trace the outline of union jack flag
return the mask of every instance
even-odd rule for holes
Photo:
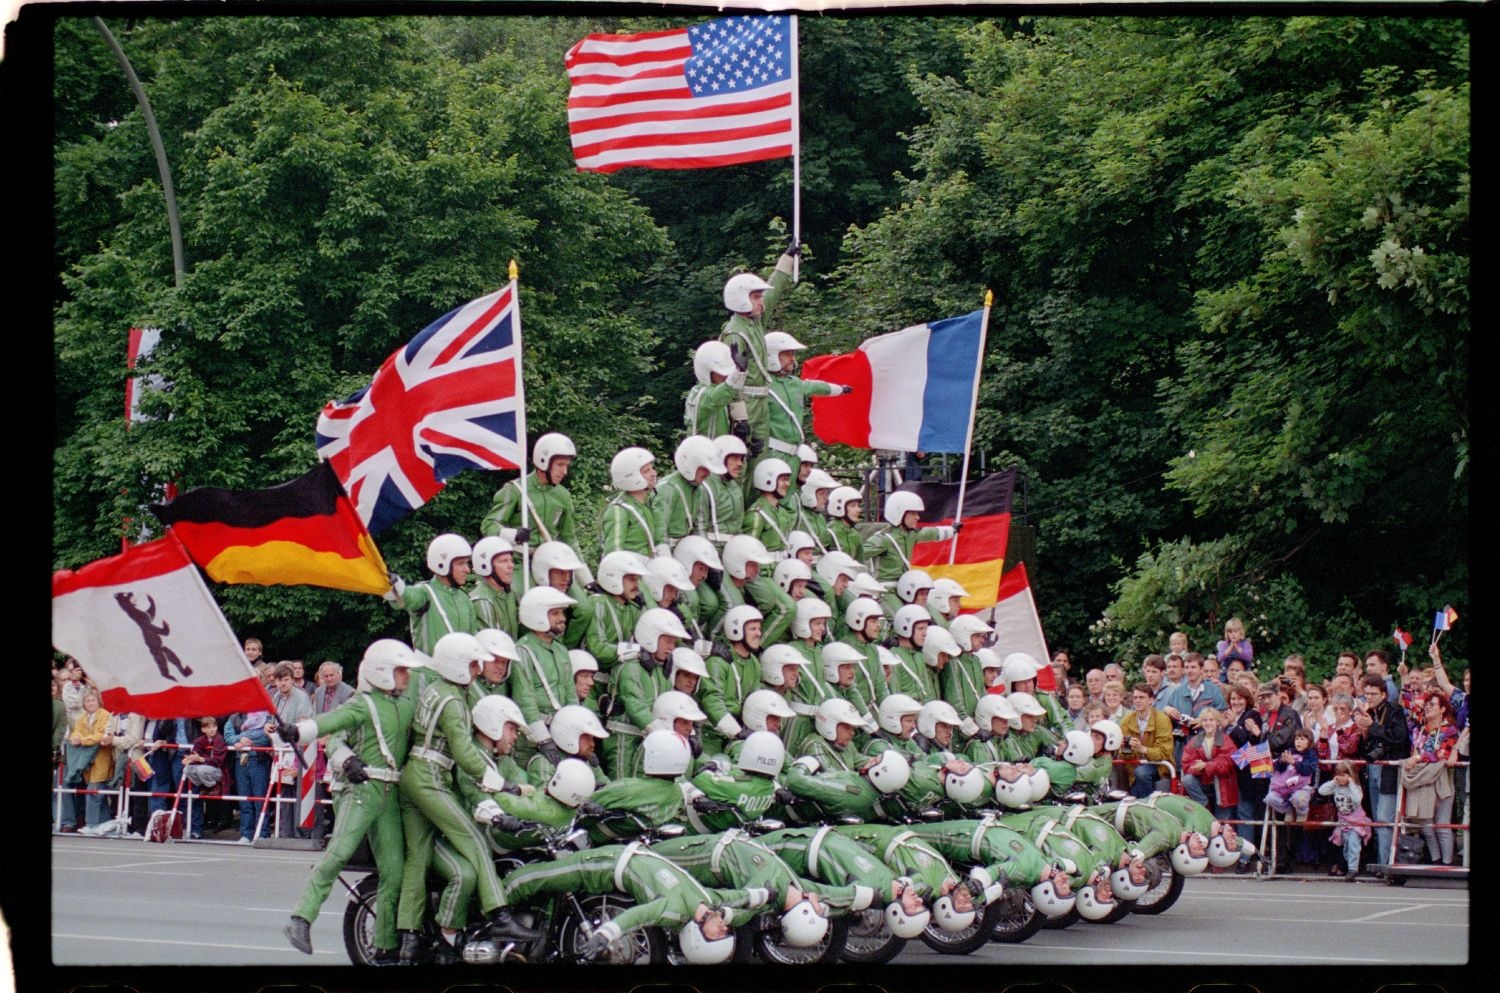
[[[320,414],[316,431],[318,457],[329,461],[370,532],[376,534],[429,500],[450,478],[467,469],[519,469],[524,455],[517,425],[520,360],[516,334],[519,315],[512,284],[443,315],[384,361],[370,385],[342,401],[331,401]]]

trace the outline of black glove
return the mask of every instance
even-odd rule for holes
[[[722,588],[723,576],[723,570],[710,569],[705,577],[710,586],[716,590]]]
[[[952,528],[955,534],[956,534],[962,530],[964,526],[963,522],[959,521],[953,524]]]
[[[783,787],[778,787],[774,792],[774,798],[776,802],[784,806],[788,806],[793,804],[798,800],[798,796],[790,790]]]
[[[747,441],[747,447],[751,460],[759,456],[765,449],[765,445],[761,440],[753,438]]]
[[[615,698],[612,694],[605,693],[600,696],[598,701],[601,720],[606,720],[613,714],[615,705]]]
[[[515,537],[514,542],[518,547],[523,546],[529,543],[532,533],[530,528],[525,526],[515,528]]]
[[[350,755],[343,764],[342,770],[347,781],[353,784],[366,783],[370,778],[366,769],[368,764],[355,755]]]
[[[701,741],[697,735],[693,734],[688,737],[690,752],[693,758],[697,758],[701,756],[703,750]]]
[[[509,783],[501,788],[500,792],[516,796],[520,796],[522,792],[518,784]]]
[[[597,818],[604,817],[607,813],[607,809],[598,803],[591,801],[585,801],[578,809],[580,815],[593,818]]]
[[[843,385],[840,391],[842,395],[846,395],[850,394],[854,392],[854,388],[850,385]]]
[[[753,732],[750,728],[742,725],[740,731],[734,736],[738,740],[747,740]]]
[[[519,833],[527,826],[526,822],[509,814],[503,812],[491,818],[491,824],[502,831],[511,834]]]
[[[716,801],[706,796],[700,796],[694,798],[691,802],[693,809],[701,813],[713,813],[730,811],[734,809],[733,805]]]
[[[279,735],[283,740],[289,744],[297,744],[300,736],[295,723],[283,725],[279,728]]]
[[[799,238],[794,234],[790,240],[784,254],[795,257],[800,255],[802,248]]]
[[[589,935],[582,949],[582,956],[586,959],[591,959],[606,953],[610,943],[608,937],[599,931],[594,931]]]
[[[748,370],[748,360],[740,344],[737,342],[731,344],[731,356],[734,363],[739,371],[744,372]]]
[[[537,751],[555,766],[560,764],[567,756],[561,750],[553,740],[549,739],[537,744]]]
[[[746,420],[734,420],[731,426],[731,434],[739,439],[743,442],[747,442],[750,437],[751,431],[750,423]]]

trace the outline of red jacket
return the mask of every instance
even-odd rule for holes
[[[1217,802],[1219,806],[1234,806],[1238,801],[1237,767],[1230,757],[1235,745],[1224,731],[1219,731],[1213,757],[1206,756],[1203,744],[1203,735],[1199,733],[1190,739],[1185,746],[1182,757],[1182,772],[1187,773],[1195,763],[1201,761],[1206,763],[1205,769],[1197,775],[1206,792],[1211,781],[1217,788]]]

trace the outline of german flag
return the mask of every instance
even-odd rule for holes
[[[310,585],[381,595],[391,589],[384,560],[328,463],[320,462],[313,470],[296,479],[266,490],[235,490],[210,487],[194,488],[166,504],[152,505],[152,511],[176,535],[194,562],[216,581],[229,584]]]
[[[962,608],[966,613],[995,605],[1007,546],[1016,469],[1011,468],[970,484],[965,492],[963,527],[958,536],[957,553],[950,565],[951,541],[918,543],[913,549],[912,566],[927,571],[934,579],[946,577],[958,582],[970,595],[962,599]],[[957,511],[959,483],[906,483],[900,489],[916,493],[924,502],[921,526],[952,524]]]

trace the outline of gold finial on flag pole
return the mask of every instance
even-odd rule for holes
[[[516,261],[513,257],[509,262],[508,273],[509,279],[514,282],[518,277],[518,266]]]

